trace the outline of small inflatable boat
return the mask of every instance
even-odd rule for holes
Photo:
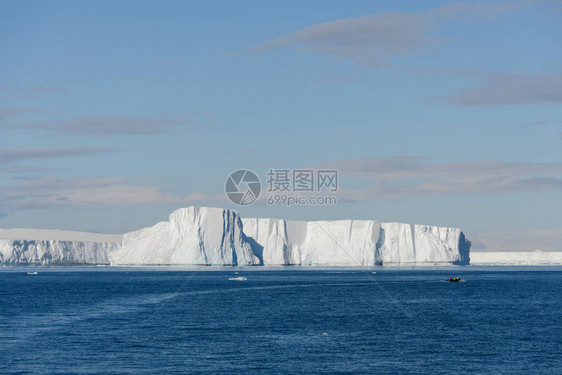
[[[247,281],[247,278],[243,276],[239,276],[241,277],[236,277],[230,278],[227,280],[234,281]]]
[[[450,282],[460,282],[461,280],[461,278],[459,277],[454,277],[456,278],[451,277],[447,280],[445,281]]]

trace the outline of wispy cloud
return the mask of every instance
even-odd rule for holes
[[[46,111],[38,108],[24,108],[8,107],[0,108],[0,120],[12,119],[15,118],[30,114],[41,113]]]
[[[395,13],[386,13],[341,20],[316,25],[258,45],[254,49],[268,49],[300,44],[304,50],[325,53],[343,59],[350,59],[361,65],[385,65],[388,57],[404,54],[410,52],[423,45],[428,37],[425,33],[429,26],[428,20],[414,15]]]
[[[151,119],[110,116],[84,116],[70,119],[56,120],[30,121],[14,123],[14,122],[0,124],[0,128],[19,129],[28,129],[46,132],[54,132],[69,135],[88,135],[105,136],[128,135],[147,135],[172,132],[176,128],[184,126],[196,127],[200,125],[192,119],[179,117],[171,117],[169,116]]]
[[[56,94],[65,92],[65,89],[59,87],[47,86],[28,86],[22,87],[13,90],[18,94],[25,96],[41,96],[45,95]]]
[[[0,207],[9,212],[18,210],[35,209],[48,209],[54,207],[64,207],[89,208],[103,206],[122,206],[156,204],[196,204],[216,202],[225,203],[227,198],[222,194],[213,195],[204,193],[194,193],[184,196],[169,194],[164,192],[158,187],[150,185],[129,184],[124,178],[85,178],[81,177],[67,178],[57,178],[47,177],[27,179],[10,185],[0,186]]]
[[[541,76],[521,75],[490,75],[480,78],[484,85],[478,87],[467,89],[457,94],[435,98],[446,103],[461,106],[478,106],[505,105],[529,103],[562,103],[562,75]]]
[[[2,205],[10,210],[19,209],[32,209],[67,206],[74,207],[85,207],[99,205],[126,205],[146,203],[158,203],[167,202],[168,198],[156,188],[151,186],[141,186],[129,185],[121,178],[38,178],[7,186],[0,187]]]
[[[516,126],[519,127],[539,127],[549,125],[555,125],[562,124],[562,121],[550,121],[543,120],[539,121],[536,121]]]
[[[410,14],[404,13],[381,13],[317,24],[306,28],[257,45],[252,50],[261,50],[291,46],[301,46],[304,50],[324,53],[339,58],[352,60],[361,65],[384,65],[388,63],[388,59],[397,56],[408,54],[425,47],[433,39],[429,33],[443,21],[454,19],[467,21],[484,20],[504,15],[521,9],[528,5],[537,1],[520,0],[518,1],[501,1],[480,3],[470,2],[462,2],[454,3],[423,12]]]
[[[13,96],[28,97],[34,97],[62,93],[66,91],[64,88],[46,85],[32,85],[26,86],[14,85],[6,83],[0,85],[0,92]]]
[[[24,161],[25,160],[39,159],[72,157],[94,155],[104,153],[120,151],[119,150],[110,148],[90,147],[81,147],[77,148],[34,148],[12,149],[0,149],[0,164],[4,164]]]
[[[527,163],[487,161],[463,162],[431,163],[424,162],[424,158],[404,156],[399,157],[349,160],[315,165],[314,168],[334,168],[339,170],[341,175],[370,180],[374,183],[369,188],[353,190],[342,190],[342,199],[353,201],[364,200],[376,197],[392,197],[449,194],[483,194],[528,192],[552,190],[562,190],[562,163]]]
[[[508,230],[473,234],[469,235],[473,241],[472,251],[531,251],[535,250],[552,251],[562,251],[562,228],[553,228],[549,229]]]

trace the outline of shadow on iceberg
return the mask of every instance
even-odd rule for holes
[[[264,246],[260,245],[253,237],[248,237],[250,236],[243,235],[244,240],[249,244],[254,255],[258,258],[260,267],[264,265],[263,257],[263,254]]]
[[[459,244],[458,246],[460,259],[457,261],[452,264],[459,265],[468,265],[470,261],[470,253],[471,241],[467,240],[463,232],[461,232],[459,240]]]

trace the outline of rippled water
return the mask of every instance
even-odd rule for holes
[[[414,373],[439,374],[464,373],[562,374],[562,268],[482,268],[460,267],[448,269],[391,269],[379,267],[368,271],[327,269],[233,270],[171,270],[79,268],[37,268],[38,275],[28,275],[29,268],[0,268],[0,373],[86,374],[115,373],[203,373],[226,374],[255,372],[267,374],[290,373],[324,374],[339,373],[374,373],[381,374]],[[461,276],[467,282],[457,283],[440,282],[450,276]],[[246,276],[248,281],[228,281],[237,276]]]

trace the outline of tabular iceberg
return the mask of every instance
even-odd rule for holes
[[[108,254],[120,246],[121,235],[101,235],[90,233],[59,231],[10,229],[8,230],[0,230],[0,264],[11,265],[102,265],[106,265],[110,263]]]
[[[124,235],[121,247],[110,254],[111,264],[116,265],[172,265],[259,265],[259,259],[253,254],[251,246],[246,240],[242,230],[242,222],[237,212],[219,208],[189,207],[174,211],[170,216],[168,222],[161,222],[151,227],[128,233]]]
[[[263,219],[252,218],[243,220],[244,232],[251,242],[255,253],[264,265],[338,265],[342,266],[365,265],[375,265],[376,245],[379,237],[380,227],[379,222],[363,220],[357,221],[352,220],[332,221],[293,221],[278,219]]]
[[[265,265],[315,265],[348,266],[386,264],[402,264],[445,263],[468,264],[470,243],[460,229],[396,223],[382,223],[372,220],[311,221],[305,222],[276,219],[251,219],[243,219],[244,232],[251,242],[255,253]]]
[[[379,239],[380,247],[378,250],[381,264],[396,264],[413,263],[417,264],[432,263],[443,263],[468,264],[471,242],[467,241],[462,231],[458,228],[454,228],[431,226],[396,223],[381,223],[381,234]]]
[[[368,266],[379,264],[440,264],[445,263],[468,264],[470,243],[460,229],[452,228],[396,223],[384,223],[374,220],[300,221],[254,218],[241,219],[236,211],[220,208],[188,207],[174,211],[167,221],[123,235],[95,235],[86,233],[47,231],[0,231],[0,252],[0,264],[61,264],[164,265],[275,265]]]

